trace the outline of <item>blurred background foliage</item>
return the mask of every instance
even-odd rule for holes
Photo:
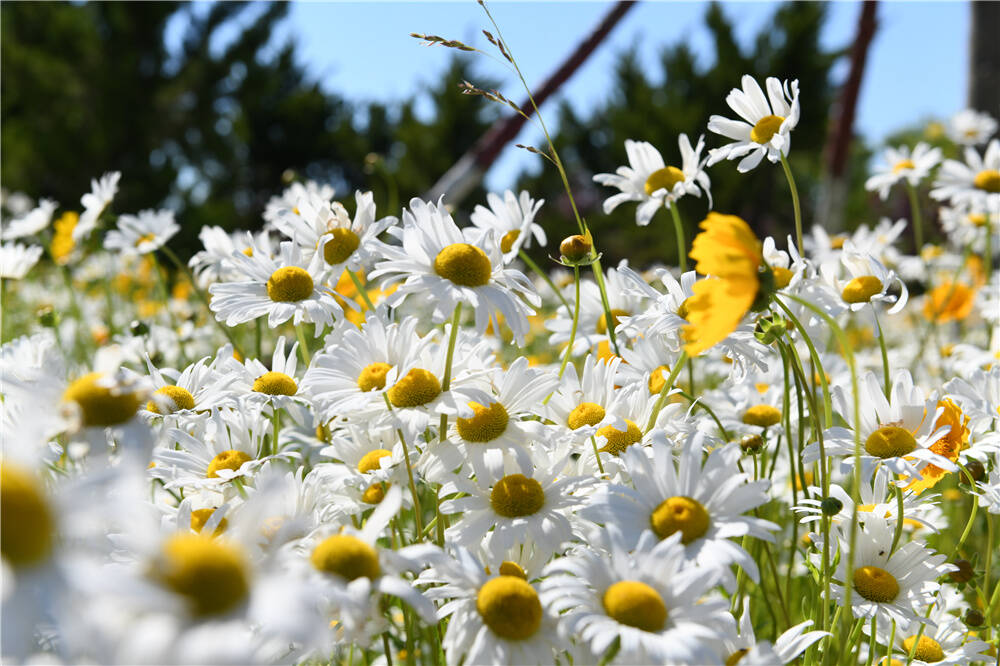
[[[332,183],[348,205],[354,188],[373,189],[381,211],[397,214],[409,197],[423,195],[505,110],[481,97],[460,94],[459,84],[466,79],[484,88],[497,86],[474,54],[457,53],[448,70],[427,91],[433,112],[423,120],[412,97],[391,105],[352,101],[323,90],[297,59],[294,42],[275,46],[271,37],[289,6],[278,2],[249,12],[251,3],[217,3],[201,16],[185,4],[153,3],[2,3],[2,181],[6,189],[52,197],[71,210],[89,186],[89,179],[111,169],[125,174],[115,208],[119,213],[166,205],[176,210],[183,230],[177,241],[181,253],[195,250],[199,228],[210,223],[230,229],[259,227],[264,204],[294,177]],[[646,229],[634,225],[634,206],[626,205],[605,217],[600,204],[611,190],[594,185],[592,176],[626,163],[624,142],[628,137],[652,142],[675,165],[680,161],[676,135],[684,131],[696,142],[711,114],[733,115],[724,100],[746,72],[761,80],[770,75],[802,81],[802,118],[793,135],[791,162],[803,199],[806,225],[811,219],[831,107],[836,93],[830,70],[843,53],[824,50],[820,41],[826,10],[822,2],[782,4],[748,51],[737,44],[732,24],[717,4],[705,6],[705,19],[714,40],[715,59],[710,67],[699,66],[689,46],[682,43],[663,47],[659,71],[644,71],[632,51],[617,57],[616,84],[604,104],[583,114],[566,103],[542,110],[559,127],[554,139],[571,176],[575,195],[604,252],[611,261],[628,256],[638,265],[676,259],[672,228],[664,211]],[[743,215],[759,233],[784,237],[792,227],[791,202],[780,166],[765,163],[750,174],[738,175],[734,163],[722,163],[710,171],[715,209]],[[558,174],[540,163],[519,176],[517,185],[548,201],[539,218],[554,242],[576,229]],[[856,139],[847,211],[849,224],[877,221],[862,185],[870,152]],[[179,53],[169,53],[163,39],[168,22],[177,11],[189,14]],[[690,240],[708,202],[688,197],[680,204]],[[481,187],[461,204],[466,212],[486,197]],[[708,147],[720,145],[722,137],[706,136]]]

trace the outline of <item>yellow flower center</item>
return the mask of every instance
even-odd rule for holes
[[[742,416],[742,420],[745,424],[767,428],[780,422],[782,416],[781,411],[774,407],[766,404],[752,406],[745,411]]]
[[[690,497],[684,496],[676,496],[665,499],[651,514],[650,521],[653,530],[662,540],[679,531],[682,535],[681,542],[686,545],[703,536],[708,529],[710,521],[709,514],[700,502]]]
[[[163,546],[160,560],[157,564],[152,575],[172,591],[186,599],[192,612],[199,616],[214,615],[227,612],[242,602],[248,596],[249,586],[246,563],[242,553],[234,547],[201,535],[179,534],[167,539]]]
[[[670,368],[666,365],[659,365],[650,375],[648,382],[648,389],[651,395],[658,395],[663,389],[666,383],[666,379],[670,372]]]
[[[474,415],[470,418],[457,418],[457,430],[462,439],[471,442],[489,442],[499,437],[505,432],[509,419],[508,413],[503,405],[499,402],[492,402],[488,408],[476,402],[470,402],[469,406],[473,409]]]
[[[794,274],[791,270],[780,266],[771,267],[774,278],[774,285],[776,289],[782,289],[788,286]]]
[[[666,166],[650,174],[645,183],[644,188],[646,194],[651,196],[655,192],[661,189],[665,189],[670,193],[676,184],[685,181],[684,173],[678,168],[671,166]]]
[[[499,575],[504,576],[514,576],[527,581],[527,575],[523,568],[515,562],[511,561],[503,561],[499,567],[498,570]]]
[[[637,425],[631,420],[625,419],[626,425],[626,430],[620,430],[611,425],[606,426],[598,430],[595,435],[605,437],[607,442],[605,446],[599,450],[618,456],[630,446],[642,440],[642,432]]]
[[[520,517],[534,514],[543,507],[545,500],[545,495],[541,485],[536,479],[526,477],[522,474],[513,474],[505,476],[496,482],[492,489],[490,496],[490,502],[493,509],[497,514],[510,518]]]
[[[968,221],[974,226],[979,227],[983,227],[987,226],[988,220],[987,215],[980,213],[972,213],[968,215]]]
[[[603,605],[606,613],[619,623],[648,632],[658,632],[662,630],[666,622],[668,611],[661,595],[649,585],[638,581],[629,580],[617,582],[608,587],[603,596]]]
[[[381,570],[377,553],[373,547],[354,536],[341,534],[328,537],[313,549],[310,560],[316,569],[323,572],[336,575],[348,581],[364,577],[374,580],[380,576]]]
[[[358,387],[364,392],[384,389],[386,382],[386,374],[394,367],[387,363],[381,362],[375,362],[365,367],[359,374],[357,380]]]
[[[904,649],[908,654],[913,648],[914,643],[916,643],[916,649],[914,652],[914,658],[928,663],[941,662],[944,658],[944,653],[939,643],[935,640],[925,635],[921,635],[918,642],[915,635],[903,640]]]
[[[842,299],[846,302],[851,304],[869,302],[871,297],[881,292],[883,287],[881,281],[875,276],[867,275],[854,278],[842,289]]]
[[[864,566],[854,570],[853,581],[855,590],[865,599],[879,603],[885,603],[892,602],[898,595],[900,590],[898,582],[895,577],[884,569],[874,566]]]
[[[831,249],[842,249],[844,244],[846,240],[846,236],[838,235],[831,238],[830,241]]]
[[[495,635],[508,640],[524,640],[533,636],[540,628],[542,617],[542,607],[538,596],[533,587],[518,576],[502,575],[487,581],[477,592],[476,607],[484,622]]]
[[[620,317],[625,316],[629,316],[629,312],[622,309],[611,309],[612,321],[612,328],[614,329],[618,327]],[[602,314],[596,325],[596,330],[598,334],[606,334],[608,329],[606,314]]]
[[[252,257],[253,255],[253,249],[252,247],[248,247],[243,250],[242,251],[243,254],[248,257]]]
[[[206,478],[218,478],[217,470],[224,469],[235,471],[239,470],[242,465],[252,459],[248,454],[237,450],[227,450],[216,455],[210,463],[206,472]]]
[[[1000,171],[987,169],[979,172],[974,179],[974,186],[979,189],[992,193],[1000,193]]]
[[[4,462],[0,467],[0,552],[5,560],[16,566],[33,565],[45,559],[51,551],[54,528],[54,521],[42,487],[32,472]]]
[[[397,381],[387,392],[390,403],[396,407],[417,407],[429,403],[439,396],[441,392],[441,383],[434,374],[427,370],[419,368],[413,368],[402,378]]]
[[[472,287],[478,287],[487,284],[493,271],[489,259],[483,250],[475,246],[465,243],[456,243],[447,246],[439,252],[434,261],[434,271],[441,277],[446,279],[459,286]]]
[[[606,413],[604,408],[600,405],[590,402],[582,402],[570,412],[567,423],[570,428],[574,430],[584,426],[592,426],[597,424],[604,418]]]
[[[190,528],[196,532],[201,533],[206,524],[216,510],[215,508],[204,508],[191,511]],[[213,532],[212,536],[217,537],[221,535],[228,526],[228,522],[226,518],[222,518]]]
[[[384,499],[385,491],[382,483],[374,483],[367,488],[362,495],[361,501],[367,504],[373,505],[377,505]]]
[[[751,140],[759,144],[765,144],[771,140],[774,134],[778,132],[785,119],[784,117],[773,115],[767,115],[760,119],[754,126],[751,131]]]
[[[263,393],[269,395],[280,395],[291,396],[297,394],[297,385],[294,379],[286,374],[280,372],[270,371],[257,378],[253,385],[252,390],[259,393]]]
[[[306,299],[313,293],[314,283],[310,274],[302,268],[297,266],[287,266],[279,268],[273,272],[266,284],[268,297],[275,302],[298,302]]]
[[[734,651],[725,661],[725,666],[733,666],[739,662],[748,651],[748,649],[745,648]]]
[[[332,238],[326,242],[323,248],[323,253],[326,263],[331,265],[340,264],[344,262],[356,251],[360,244],[360,239],[356,233],[349,229],[345,228],[336,228],[331,231]]]
[[[357,466],[359,472],[366,473],[381,469],[380,460],[385,457],[391,456],[391,452],[385,449],[380,448],[371,451],[364,455]]]
[[[916,440],[911,432],[899,426],[886,425],[880,427],[868,437],[865,443],[865,449],[867,453],[873,456],[884,459],[903,456],[912,452],[917,448]]]
[[[71,383],[63,395],[63,400],[75,402],[81,410],[83,425],[89,427],[105,427],[117,425],[126,421],[133,417],[141,404],[139,396],[131,392],[116,392],[109,388],[98,384],[104,374],[95,372],[87,374]]]
[[[501,251],[505,254],[511,251],[514,244],[520,236],[520,230],[516,229],[505,233],[501,239],[500,245]]]
[[[154,394],[163,396],[169,399],[173,404],[172,408],[166,406],[167,412],[162,412],[156,400],[150,400],[147,404],[146,409],[157,414],[171,413],[181,410],[189,410],[194,408],[195,402],[191,393],[183,387],[172,385],[167,385],[157,390]]]
[[[896,163],[893,167],[892,171],[897,174],[902,171],[907,170],[911,170],[915,168],[915,165],[913,161],[909,159],[905,159]]]

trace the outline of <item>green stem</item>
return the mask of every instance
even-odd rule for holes
[[[559,299],[569,314],[571,310],[568,302],[553,282],[546,272],[543,271],[534,260],[522,250],[519,250],[519,256],[529,268],[539,275]]]
[[[308,341],[305,336],[302,324],[295,324],[294,328],[299,345],[300,352],[304,361],[307,366],[311,363],[311,354],[308,345]]]
[[[920,257],[923,246],[922,216],[916,189],[907,179],[906,184],[906,188],[908,195],[910,204],[916,255]]]
[[[374,311],[375,307],[370,299],[366,289],[361,283],[355,272],[349,269],[345,269],[354,284],[360,296],[369,310]]]
[[[689,358],[686,352],[682,351],[680,356],[672,369],[661,390],[644,432],[647,433],[652,430],[659,413],[662,409],[666,402],[667,397],[680,371]]]
[[[605,472],[599,453],[595,436],[590,437],[592,443],[598,468],[601,475],[604,476]]]
[[[872,311],[877,331],[881,354],[883,368],[884,382],[884,393],[887,400],[890,399],[891,390],[890,375],[890,369],[888,356],[883,329],[878,318],[876,307],[872,303]]]
[[[869,653],[866,666],[872,666],[876,652],[877,642],[876,637],[877,619],[877,615],[873,615],[871,620],[869,646]]]
[[[411,493],[414,507],[415,534],[418,540],[423,530],[422,523],[422,518],[419,498],[414,479],[410,457],[404,434],[401,429],[397,428],[397,434],[403,450],[408,477],[408,482]],[[390,412],[392,411],[392,405],[386,393],[382,394],[387,407]]]
[[[806,344],[813,362],[817,367],[824,400],[824,422],[826,428],[832,427],[833,423],[832,408],[832,401],[827,378],[820,358],[811,340],[805,332],[805,330],[801,323],[792,311],[780,300],[775,297],[774,302],[777,303],[793,323],[798,331],[800,336]],[[794,297],[790,294],[785,294],[796,301],[802,300]],[[808,386],[808,381],[804,386]]]
[[[790,188],[793,203],[797,248],[800,256],[804,256],[801,212],[799,198],[794,178],[787,160],[784,154],[780,154],[780,160],[787,180]]]
[[[581,293],[579,267],[573,266],[574,275],[575,299],[570,339],[557,377],[561,379],[564,373],[573,349],[578,326],[580,307]]]
[[[620,350],[617,342],[614,323],[615,319],[611,311],[606,288],[603,270],[600,263],[599,259],[595,259],[591,266],[595,276],[596,281],[598,285],[605,317],[607,331],[608,335],[616,354],[620,356]]]
[[[890,555],[895,552],[901,536],[904,519],[903,492],[899,486],[893,483],[893,488],[896,496],[897,506],[897,518],[893,537],[893,541],[890,550]]]
[[[446,362],[442,384],[442,391],[447,391],[450,386],[452,367],[454,354],[460,322],[462,303],[460,302],[456,304],[452,319],[452,323],[446,357]],[[448,418],[446,414],[441,414],[439,424],[439,441],[443,442],[447,437]]]
[[[682,273],[687,272],[687,246],[683,226],[677,206],[676,200],[672,205],[668,206],[672,216],[675,230],[679,262],[679,266]]]

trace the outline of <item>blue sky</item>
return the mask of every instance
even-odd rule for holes
[[[488,48],[480,31],[491,26],[477,2],[296,2],[278,40],[291,39],[298,43],[300,57],[310,72],[324,87],[355,100],[391,101],[419,94],[445,66],[451,50],[423,47],[409,32],[433,33]],[[945,117],[964,107],[967,78],[967,43],[970,10],[967,2],[879,2],[879,26],[871,51],[859,102],[857,129],[874,142],[896,129],[932,117]],[[703,26],[704,3],[645,1],[632,9],[614,31],[563,89],[561,96],[584,109],[603,99],[611,80],[615,54],[637,43],[640,56],[656,72],[656,55],[664,45],[687,39],[704,64],[712,64],[708,30]],[[603,17],[610,2],[495,2],[489,5],[530,84],[537,86]],[[746,43],[762,28],[776,5],[772,2],[725,2],[723,11],[735,21],[738,37]],[[844,47],[852,40],[860,7],[858,2],[831,2],[823,42],[827,47]],[[537,159],[511,146],[488,174],[487,184],[496,189],[508,186],[522,165]],[[501,65],[472,53],[467,56],[481,59],[482,70],[504,82],[503,90],[514,99],[521,99],[521,89]],[[536,143],[537,132],[528,127],[517,140]],[[802,104],[809,104],[809,82],[802,81]],[[846,74],[846,60],[836,72],[838,79]]]

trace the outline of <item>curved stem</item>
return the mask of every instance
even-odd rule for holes
[[[803,244],[801,212],[799,198],[796,185],[790,167],[784,154],[780,154],[780,160],[787,180],[790,188],[793,203],[797,248],[800,256],[804,255]]]
[[[567,311],[572,312],[568,302],[550,278],[547,273],[542,270],[535,261],[530,258],[523,250],[519,250],[519,256],[526,265],[541,277],[558,298]]]
[[[666,380],[653,409],[646,427],[644,433],[648,433],[654,426],[659,413],[666,402],[667,397],[680,371],[689,358],[686,352],[682,351],[670,374]]]
[[[899,486],[893,483],[893,488],[896,496],[897,506],[897,518],[893,537],[893,541],[890,550],[890,555],[895,552],[901,536],[904,519],[903,492]]]

